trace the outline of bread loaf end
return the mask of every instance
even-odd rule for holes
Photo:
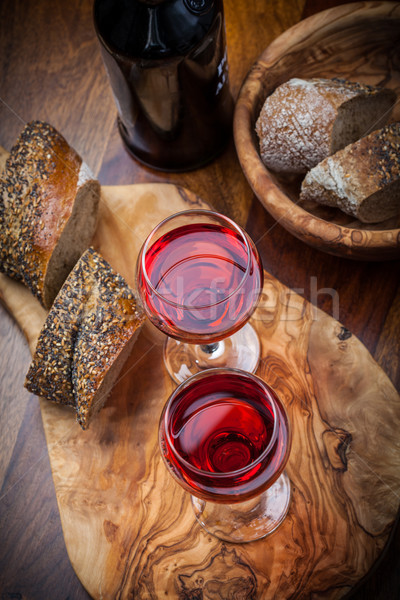
[[[328,206],[335,207],[365,223],[378,223],[400,214],[400,123],[393,123],[349,145],[324,160],[318,165],[309,171],[302,184],[300,196],[300,200],[311,200]]]

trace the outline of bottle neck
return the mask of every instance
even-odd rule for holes
[[[200,15],[204,14],[210,10],[214,4],[214,0],[184,0],[184,4],[188,10],[194,14]],[[149,6],[154,6],[168,2],[170,0],[137,0],[142,4]]]
[[[222,0],[95,0],[94,7],[94,20],[97,34],[108,51],[126,57],[152,59],[183,56],[204,39],[218,15],[223,11]]]

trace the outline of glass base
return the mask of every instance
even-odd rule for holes
[[[206,369],[223,367],[236,368],[249,372],[254,372],[257,368],[260,356],[260,343],[256,332],[250,324],[246,323],[241,329],[231,336],[219,342],[207,345],[188,344],[168,337],[164,347],[164,359],[167,370],[176,383],[180,383],[196,373]]]
[[[257,540],[266,537],[278,528],[287,515],[291,498],[291,484],[287,475],[284,471],[274,484],[259,496],[250,500],[235,504],[219,504],[203,500],[192,496],[192,503],[196,519],[207,532],[222,540],[237,543],[243,543]]]

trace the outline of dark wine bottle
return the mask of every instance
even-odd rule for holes
[[[223,7],[222,0],[94,0],[94,21],[97,35],[101,43],[102,56],[118,109],[118,125],[121,136],[130,154],[148,166],[165,171],[184,171],[199,167],[211,161],[222,151],[231,133],[232,125],[233,101],[229,87]]]

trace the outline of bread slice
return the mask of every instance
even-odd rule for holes
[[[400,123],[393,123],[367,136],[339,151],[332,156],[327,158],[309,172],[303,181],[300,196],[300,200],[312,200],[328,206],[338,207],[344,212],[355,217],[365,223],[373,223],[380,222],[400,214]]]
[[[133,292],[124,280],[93,248],[89,248],[81,257],[69,275],[56,298],[40,334],[35,352],[26,377],[25,387],[34,394],[58,403],[71,406],[76,410],[77,419],[83,429],[87,428],[93,415],[100,410],[109,394],[132,347],[144,319],[144,314]]]
[[[96,228],[100,187],[81,158],[52,126],[43,122],[35,121],[26,125],[8,157],[0,182],[0,270],[25,284],[40,301],[45,308],[49,308],[68,274],[80,256],[90,244]]]
[[[397,96],[392,90],[362,84],[341,79],[331,79],[315,78],[306,80],[294,78],[280,86],[266,99],[256,124],[261,157],[266,167],[276,172],[305,174],[308,170],[333,153],[372,131],[386,125]]]

